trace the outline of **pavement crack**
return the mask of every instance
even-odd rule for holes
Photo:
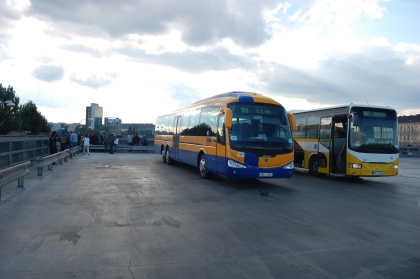
[[[131,263],[131,259],[130,259],[128,267],[128,271],[131,275],[132,278],[135,279],[133,272],[131,270],[131,265],[132,267]]]

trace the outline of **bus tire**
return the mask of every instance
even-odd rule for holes
[[[162,162],[165,163],[166,163],[166,149],[164,148],[163,147],[161,152],[162,158]]]
[[[173,160],[174,159],[170,158],[170,151],[168,146],[166,149],[166,162],[168,165],[172,165],[173,164]]]
[[[207,170],[206,165],[206,158],[204,153],[202,154],[201,154],[198,167],[199,168],[199,172],[202,178],[206,179],[210,179],[212,175],[212,173]]]
[[[314,176],[317,177],[325,177],[326,174],[320,173],[318,171],[318,159],[317,161],[316,156],[314,156],[310,159],[309,164],[309,173]]]

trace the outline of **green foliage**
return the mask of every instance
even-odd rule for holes
[[[3,87],[0,82],[0,103],[1,101],[0,108],[0,134],[4,135],[11,131],[20,129],[21,117],[19,107],[19,98],[15,94],[13,87],[8,86],[7,88]],[[13,102],[13,106],[8,106],[4,103],[9,100]]]
[[[5,135],[10,132],[19,130],[26,131],[31,131],[31,134],[36,135],[40,133],[46,132],[50,132],[51,130],[46,118],[38,111],[36,105],[31,101],[23,105],[19,105],[19,98],[15,94],[13,87],[8,86],[7,88],[3,87],[0,83],[0,134]],[[7,101],[12,101],[13,106],[8,106],[4,103]]]
[[[50,132],[50,128],[48,124],[47,120],[37,109],[36,104],[31,101],[29,101],[25,104],[20,106],[20,110],[22,118],[21,126],[21,130],[26,131],[31,131],[31,134],[36,135],[43,132]]]

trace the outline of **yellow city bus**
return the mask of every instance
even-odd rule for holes
[[[181,162],[197,167],[201,176],[205,179],[209,179],[213,173],[228,178],[289,178],[294,174],[292,129],[296,126],[293,115],[288,113],[282,105],[270,98],[257,93],[243,92],[228,92],[198,101],[187,107],[158,117],[156,122],[154,152],[162,154],[162,161],[171,164],[175,162]]]
[[[350,105],[333,107],[294,113],[297,127],[293,135],[294,139],[294,158],[295,168],[306,170],[316,176],[333,175],[355,177],[366,177],[393,176],[398,174],[399,157],[397,113],[393,108],[366,105]]]

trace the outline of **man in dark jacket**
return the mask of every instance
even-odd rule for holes
[[[139,146],[140,144],[140,138],[137,133],[133,139],[133,145],[135,146]]]
[[[55,131],[53,131],[49,139],[49,150],[50,154],[54,154],[58,152],[57,147],[57,142],[59,141],[59,137],[57,136],[57,132]]]
[[[147,146],[148,145],[147,136],[145,133],[141,139],[141,145],[143,146]]]
[[[110,153],[110,154],[114,154],[114,149],[115,143],[113,142],[117,139],[116,138],[115,134],[111,133],[109,137]]]

